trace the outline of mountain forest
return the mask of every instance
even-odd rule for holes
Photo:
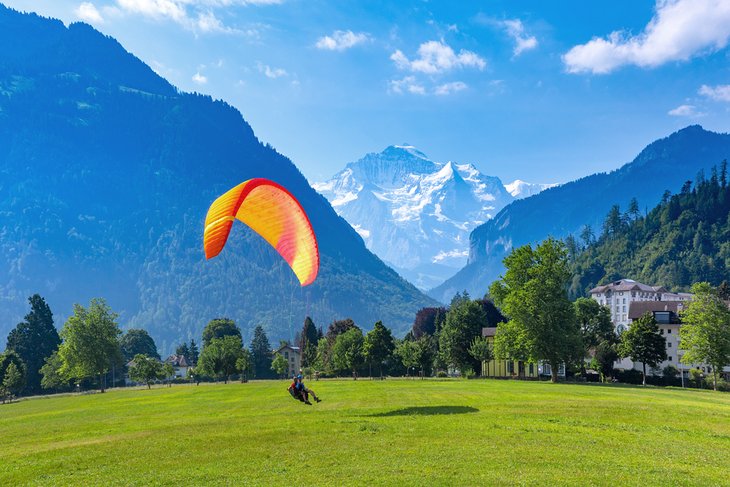
[[[707,281],[716,286],[727,279],[730,262],[730,188],[728,184],[727,161],[722,161],[719,167],[713,167],[709,178],[701,170],[694,181],[687,180],[676,195],[666,191],[656,207],[642,215],[635,198],[623,213],[617,204],[610,209],[597,237],[590,226],[584,227],[579,238],[568,236],[566,242],[574,267],[574,275],[570,290],[572,297],[586,294],[594,286],[623,278],[630,278],[652,285],[661,285],[675,291],[687,291],[694,282]]]

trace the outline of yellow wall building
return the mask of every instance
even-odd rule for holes
[[[482,369],[481,373],[482,377],[511,378],[538,378],[539,373],[537,364],[514,360],[494,360],[482,362]],[[492,347],[493,347],[497,327],[488,327],[482,329],[482,336],[486,338]]]

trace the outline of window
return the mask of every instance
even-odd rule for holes
[[[664,335],[664,329],[661,329],[659,330],[661,335]]]
[[[624,304],[623,308],[623,312],[626,312],[626,307]]]
[[[671,356],[670,357],[669,355],[668,360],[670,363],[673,359],[673,357]]]
[[[666,311],[656,311],[658,312],[654,312],[654,316],[657,322],[661,324],[669,324],[671,320],[670,319],[670,312]]]
[[[671,329],[667,329],[667,333],[670,334],[672,333],[672,330]]]
[[[531,362],[529,365],[529,374],[532,375],[533,375],[534,371],[534,366]]]
[[[667,348],[671,348],[672,347],[672,343],[671,342],[667,342]]]
[[[623,298],[623,304],[626,304],[626,298]]]

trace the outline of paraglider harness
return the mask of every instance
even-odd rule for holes
[[[288,389],[288,391],[293,398],[301,402],[305,402],[304,392],[302,383],[298,381],[296,375],[293,380]]]

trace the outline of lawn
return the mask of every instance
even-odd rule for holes
[[[730,395],[706,391],[485,380],[391,380],[321,381],[310,384],[325,401],[310,407],[292,400],[286,392],[287,382],[261,382],[116,390],[101,394],[34,399],[0,407],[0,485],[289,485],[490,485],[494,484],[563,485],[730,485]]]

